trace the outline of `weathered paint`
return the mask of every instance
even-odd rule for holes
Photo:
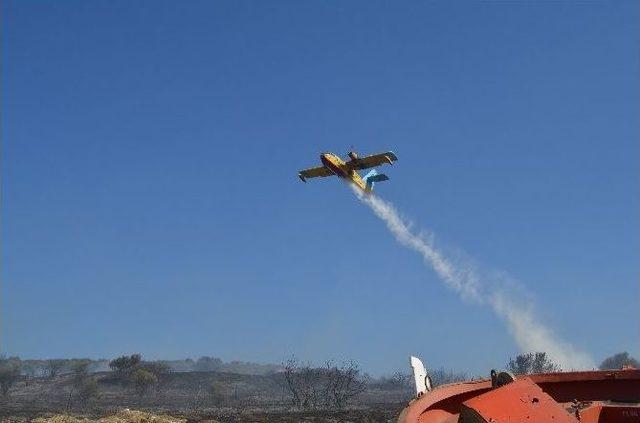
[[[589,423],[604,422],[623,423],[640,422],[640,370],[636,369],[609,371],[569,372],[530,375],[526,377],[520,377],[514,382],[498,388],[492,388],[491,380],[472,381],[446,385],[438,387],[416,399],[412,400],[399,416],[398,423],[419,423],[513,422],[518,421],[534,422],[559,421]],[[564,410],[564,415],[559,418],[557,410]]]
[[[538,422],[579,423],[573,415],[567,413],[561,404],[557,402],[529,378],[523,378],[465,401],[462,405],[459,422],[472,423],[480,423],[493,422],[497,423]]]

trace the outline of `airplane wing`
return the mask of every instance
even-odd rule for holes
[[[323,166],[319,167],[311,168],[300,171],[298,177],[304,182],[306,182],[305,178],[325,177],[333,175],[331,171]]]
[[[386,163],[391,164],[397,160],[397,156],[393,152],[389,151],[389,152],[366,156],[358,158],[347,163],[351,170],[358,170],[370,168],[379,166]]]

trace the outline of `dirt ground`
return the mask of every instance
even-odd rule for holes
[[[125,409],[113,415],[94,419],[78,416],[59,414],[51,416],[43,416],[32,419],[32,423],[86,423],[90,422],[105,423],[186,423],[187,419],[163,415],[157,415],[150,413],[141,411]]]

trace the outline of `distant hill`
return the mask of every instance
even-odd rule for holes
[[[263,364],[251,362],[236,361],[224,362],[218,358],[204,356],[195,361],[191,359],[177,360],[160,360],[159,362],[169,366],[172,371],[177,372],[205,371],[214,371],[247,375],[267,375],[281,371],[282,366],[274,364]]]
[[[263,364],[250,362],[236,361],[225,362],[218,358],[214,357],[203,356],[195,360],[190,358],[177,360],[158,360],[154,362],[165,364],[174,372],[213,371],[239,374],[244,375],[267,375],[279,372],[283,366],[274,364]],[[15,359],[20,361],[21,373],[26,376],[49,376],[59,374],[66,374],[71,372],[75,364],[81,361],[90,363],[88,368],[89,372],[93,373],[109,371],[109,360],[105,359],[100,359],[96,360],[92,359],[73,358],[67,359],[37,359],[19,360],[16,356]]]

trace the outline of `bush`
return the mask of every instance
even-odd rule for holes
[[[55,378],[65,366],[65,360],[59,359],[51,359],[46,361],[45,368],[46,375],[50,378]]]
[[[508,364],[508,369],[515,374],[523,374],[546,373],[557,372],[561,371],[560,366],[552,362],[548,357],[545,352],[537,352],[533,353],[521,354],[510,360]]]
[[[283,385],[289,392],[293,406],[307,409],[321,407],[341,409],[357,398],[366,388],[366,380],[361,374],[359,366],[354,361],[347,361],[337,366],[333,361],[326,361],[323,367],[312,367],[310,363],[304,364],[299,362],[294,358],[290,358],[283,366]]]
[[[375,385],[383,389],[396,390],[413,391],[413,378],[411,374],[406,373],[399,371],[397,371],[390,376],[382,376],[376,380],[374,379],[370,384]]]
[[[621,369],[625,366],[630,366],[636,368],[640,368],[640,363],[627,352],[622,352],[609,357],[608,357],[602,361],[599,367],[602,370],[608,370]]]
[[[121,372],[125,372],[132,369],[139,364],[142,360],[141,354],[134,354],[130,356],[124,355],[110,361],[108,366],[114,371]]]
[[[89,360],[76,360],[71,363],[71,368],[75,384],[81,384],[88,375],[89,373],[89,366],[92,362]]]
[[[156,361],[154,362],[149,362],[143,361],[135,367],[143,369],[159,377],[170,372],[171,370],[169,366],[165,363]]]
[[[429,376],[431,380],[433,387],[446,384],[468,380],[469,378],[468,374],[464,372],[456,372],[452,370],[447,370],[442,367],[433,370],[429,372]]]
[[[213,357],[204,356],[200,357],[194,365],[194,369],[197,371],[215,371],[221,368],[223,363],[221,359]]]

